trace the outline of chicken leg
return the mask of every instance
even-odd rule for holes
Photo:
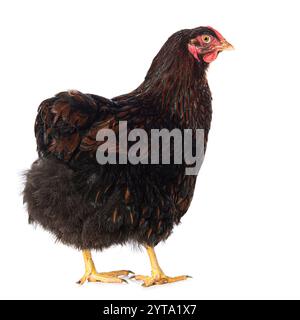
[[[171,283],[192,278],[189,276],[185,275],[174,277],[172,277],[166,276],[159,265],[155,252],[153,247],[147,246],[146,245],[146,249],[150,259],[151,267],[151,276],[135,275],[131,277],[134,279],[143,281],[143,285],[144,287],[148,287],[154,285],[159,285],[167,283]]]
[[[117,271],[107,272],[98,273],[96,270],[94,263],[92,259],[91,252],[88,250],[83,250],[83,256],[85,264],[85,271],[84,275],[78,282],[78,284],[82,285],[83,283],[87,281],[92,282],[115,283],[126,283],[128,282],[124,279],[120,278],[120,276],[126,276],[132,273],[133,275],[133,272],[128,270],[121,270]]]

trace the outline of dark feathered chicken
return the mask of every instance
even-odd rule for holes
[[[80,281],[123,282],[122,276],[130,274],[125,270],[111,272],[97,273],[89,250],[96,249],[101,250],[115,244],[134,243],[146,246],[150,258],[152,269],[152,276],[134,276],[138,280],[142,280],[145,286],[183,280],[188,276],[169,277],[164,274],[159,266],[153,248],[161,241],[167,239],[173,228],[187,211],[192,199],[196,180],[196,175],[185,175],[186,164],[158,164],[154,165],[138,164],[110,164],[100,165],[96,159],[97,148],[104,142],[98,141],[97,134],[100,129],[111,128],[118,136],[120,127],[119,121],[127,121],[128,130],[140,127],[148,132],[152,129],[205,129],[204,140],[206,145],[212,115],[211,96],[205,73],[209,63],[216,59],[219,52],[232,47],[217,31],[209,27],[201,27],[191,30],[182,30],[172,35],[163,46],[153,61],[144,81],[135,91],[109,100],[92,94],[84,94],[77,91],[61,92],[54,97],[41,102],[35,124],[35,132],[39,157],[26,174],[26,183],[24,191],[24,200],[27,205],[30,223],[37,223],[54,234],[59,241],[83,250],[86,272]],[[117,148],[115,153],[120,153],[121,148]]]

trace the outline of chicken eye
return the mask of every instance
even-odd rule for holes
[[[202,38],[203,42],[206,43],[210,43],[211,41],[211,37],[208,35],[203,35]]]

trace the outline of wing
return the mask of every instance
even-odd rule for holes
[[[142,129],[146,132],[156,127],[160,128],[162,120],[165,119],[165,115],[156,108],[148,101],[140,98],[134,94],[131,93],[126,95],[117,97],[112,100],[119,107],[111,109],[111,113],[105,117],[98,118],[82,140],[80,147],[80,152],[88,152],[89,154],[94,156],[99,146],[105,142],[102,141],[97,140],[97,135],[100,129],[109,129],[113,130],[116,137],[116,145],[112,146],[111,150],[114,149],[117,156],[121,154],[128,154],[128,151],[135,141],[127,141],[126,146],[121,145],[119,144],[121,135],[127,139],[127,134],[129,134],[132,129]],[[140,154],[139,159],[145,159],[150,153],[150,142],[148,136],[146,144],[142,143],[139,152]]]
[[[39,107],[35,125],[35,133],[38,153],[40,157],[45,157],[54,156],[59,159],[63,160],[67,162],[74,158],[80,150],[80,145],[86,134],[97,119],[102,118],[104,121],[111,116],[111,112],[115,108],[115,103],[110,100],[95,95],[85,94],[74,90],[66,92],[61,92],[54,97],[43,101]]]

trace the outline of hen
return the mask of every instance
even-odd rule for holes
[[[153,164],[112,163],[100,164],[97,160],[97,151],[104,141],[96,137],[100,129],[111,129],[119,137],[121,133],[121,121],[126,121],[129,130],[138,128],[150,133],[151,129],[193,129],[204,129],[204,149],[205,149],[212,116],[211,95],[206,76],[206,69],[222,50],[233,48],[219,32],[210,27],[200,27],[178,31],[168,39],[154,59],[143,83],[132,92],[110,99],[73,90],[61,93],[40,103],[35,124],[35,133],[39,158],[33,164],[26,174],[26,181],[24,191],[24,201],[27,206],[30,223],[36,223],[54,234],[57,239],[63,243],[82,250],[85,263],[85,274],[78,283],[82,284],[86,281],[99,282],[121,283],[131,271],[125,270],[97,273],[89,250],[100,250],[118,244],[132,243],[145,246],[150,258],[152,272],[150,276],[134,275],[135,279],[143,281],[144,286],[167,283],[187,279],[187,276],[167,277],[159,266],[154,249],[159,242],[167,239],[188,209],[193,196],[197,175],[186,175],[186,162],[179,164],[172,161],[168,164],[157,163]],[[121,144],[112,149],[119,158],[123,151]]]

